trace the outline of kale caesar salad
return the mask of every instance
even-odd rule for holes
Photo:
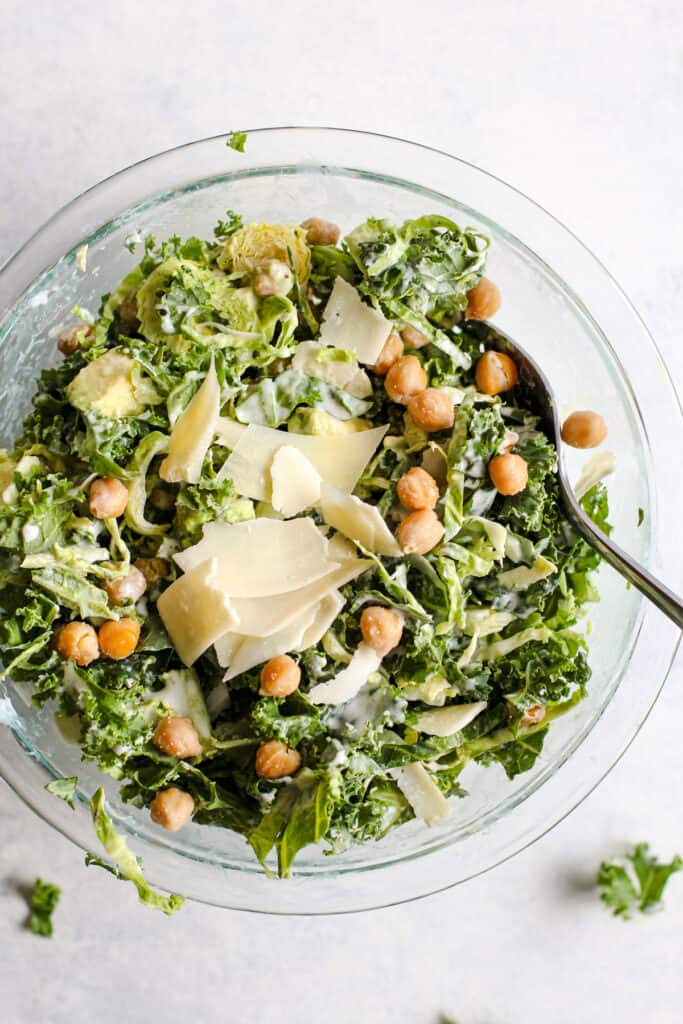
[[[431,827],[457,811],[455,797],[464,798],[463,771],[471,761],[512,778],[535,765],[551,723],[584,698],[590,676],[585,635],[573,628],[597,594],[591,578],[600,558],[573,530],[559,503],[556,454],[513,359],[496,350],[485,323],[501,306],[500,289],[484,275],[489,240],[439,215],[398,224],[371,218],[341,239],[338,226],[315,217],[300,224],[246,223],[230,210],[210,239],[131,237],[127,245],[142,258],[94,314],[78,306],[58,339],[61,363],[43,372],[21,435],[0,461],[0,650],[6,678],[29,691],[36,705],[51,704],[64,737],[79,744],[82,758],[118,780],[121,799],[146,809],[158,827],[175,831],[189,824],[225,827],[242,835],[266,869],[287,877],[301,848],[321,841],[329,854],[369,841],[416,817]],[[607,430],[598,413],[574,411],[562,428],[564,442],[584,449],[599,445]],[[580,499],[594,521],[607,530],[607,491],[598,481]],[[71,789],[76,778],[50,784]]]

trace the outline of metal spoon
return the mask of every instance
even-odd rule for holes
[[[488,347],[508,354],[517,364],[521,381],[531,390],[546,433],[556,447],[558,458],[558,477],[562,504],[567,517],[581,537],[600,554],[602,558],[652,602],[679,627],[683,629],[683,600],[634,560],[598,528],[584,511],[575,495],[565,468],[561,438],[561,426],[556,399],[548,379],[538,365],[521,346],[508,336],[485,321],[467,321],[466,331],[476,336]]]

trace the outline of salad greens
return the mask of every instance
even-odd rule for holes
[[[598,872],[597,883],[600,888],[600,898],[611,910],[613,915],[629,921],[634,911],[649,913],[661,907],[664,888],[673,874],[683,869],[683,860],[676,855],[669,864],[661,863],[649,853],[649,843],[638,843],[624,861],[603,861]]]
[[[440,216],[425,216],[398,226],[372,217],[336,246],[307,244],[305,230],[291,225],[247,224],[230,210],[210,240],[130,236],[127,246],[142,249],[140,261],[103,301],[96,318],[81,311],[80,343],[56,367],[44,370],[21,436],[0,462],[0,647],[5,678],[30,688],[35,704],[49,703],[76,732],[82,756],[119,781],[122,799],[144,808],[170,788],[191,795],[194,823],[229,828],[243,835],[265,867],[287,876],[300,849],[321,840],[331,853],[384,835],[416,814],[397,780],[404,769],[424,765],[428,779],[443,796],[466,796],[463,771],[470,762],[492,766],[512,779],[536,763],[553,719],[571,710],[585,696],[590,677],[586,640],[575,626],[597,595],[592,578],[600,560],[562,516],[554,450],[522,385],[501,396],[484,395],[475,387],[474,366],[485,347],[466,319],[467,297],[485,268],[489,240]],[[354,495],[377,509],[393,534],[403,516],[396,487],[408,469],[424,467],[439,484],[443,539],[429,552],[395,557],[357,548],[366,570],[341,588],[343,607],[320,640],[295,654],[302,674],[299,688],[283,698],[259,693],[260,664],[224,684],[217,648],[210,646],[190,668],[182,664],[155,605],[180,573],[172,555],[198,544],[208,523],[235,524],[277,514],[269,503],[240,493],[226,466],[234,442],[219,434],[208,446],[198,479],[163,480],[161,469],[174,429],[212,373],[220,390],[220,415],[237,429],[260,425],[291,434],[333,435],[385,424],[388,432],[358,480]],[[328,297],[340,277],[397,330],[413,326],[427,342],[416,354],[432,387],[447,388],[454,405],[454,427],[427,433],[386,392],[381,375],[359,369],[353,352],[315,346]],[[346,668],[361,640],[360,615],[369,604],[401,612],[403,635],[355,697],[338,705],[313,704],[306,694]],[[124,619],[139,624],[139,641],[129,656],[77,659],[60,649],[60,628],[73,621],[97,628]],[[95,828],[120,877],[133,881],[142,899],[171,913],[178,901],[151,893],[135,858],[110,824],[99,789],[92,801]],[[152,741],[161,716],[189,717],[202,740],[199,756],[172,757]],[[528,466],[527,488],[511,497],[498,493],[488,475],[487,462],[513,444]],[[303,765],[293,777],[264,778],[255,771],[255,752],[270,739],[297,749]],[[95,475],[121,481],[129,491],[124,515],[96,518],[87,493]],[[425,731],[424,713],[481,702],[473,718],[451,733]],[[583,497],[583,506],[602,529],[608,529],[607,491],[599,482]],[[50,792],[72,802],[76,779],[50,783]],[[144,596],[126,596],[133,565],[144,577]],[[242,151],[245,135],[234,132],[228,144]]]
[[[52,915],[57,905],[61,895],[61,890],[57,885],[45,882],[37,877],[30,898],[30,912],[27,925],[34,934],[50,938],[53,934]]]

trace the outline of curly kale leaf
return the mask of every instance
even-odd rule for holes
[[[197,485],[181,484],[177,495],[173,534],[183,548],[196,543],[201,539],[203,525],[208,522],[219,521],[229,523],[236,523],[254,517],[254,507],[252,501],[237,496],[232,482],[229,478],[221,481],[215,480],[200,481]]]
[[[683,859],[676,855],[669,864],[660,863],[657,858],[649,854],[649,843],[639,843],[624,861],[605,861],[600,866],[597,878],[601,900],[612,910],[613,915],[628,921],[635,910],[645,913],[653,912],[661,907],[664,888],[673,874],[683,869]]]
[[[52,915],[58,903],[62,890],[55,884],[45,882],[40,878],[36,878],[30,899],[30,912],[27,924],[33,933],[44,937],[52,937],[53,933]]]

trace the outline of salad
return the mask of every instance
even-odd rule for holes
[[[5,677],[28,689],[37,705],[52,703],[63,735],[80,746],[82,757],[119,781],[121,798],[148,810],[157,826],[175,831],[191,822],[228,828],[244,836],[265,868],[287,876],[300,849],[319,840],[330,854],[375,839],[415,817],[432,826],[457,810],[469,761],[513,777],[535,765],[551,723],[584,698],[590,675],[585,637],[573,627],[597,595],[591,576],[600,558],[573,530],[559,503],[555,453],[512,359],[496,350],[486,322],[500,308],[500,291],[484,274],[489,241],[439,215],[396,224],[372,218],[342,238],[338,226],[314,217],[300,225],[248,223],[229,211],[212,238],[130,239],[141,260],[93,314],[82,308],[59,337],[60,364],[43,372],[21,435],[0,461],[0,647]],[[564,424],[563,439],[579,447],[595,447],[606,435],[604,420],[593,412],[576,412]],[[607,491],[598,481],[582,497],[583,507],[607,530]]]

